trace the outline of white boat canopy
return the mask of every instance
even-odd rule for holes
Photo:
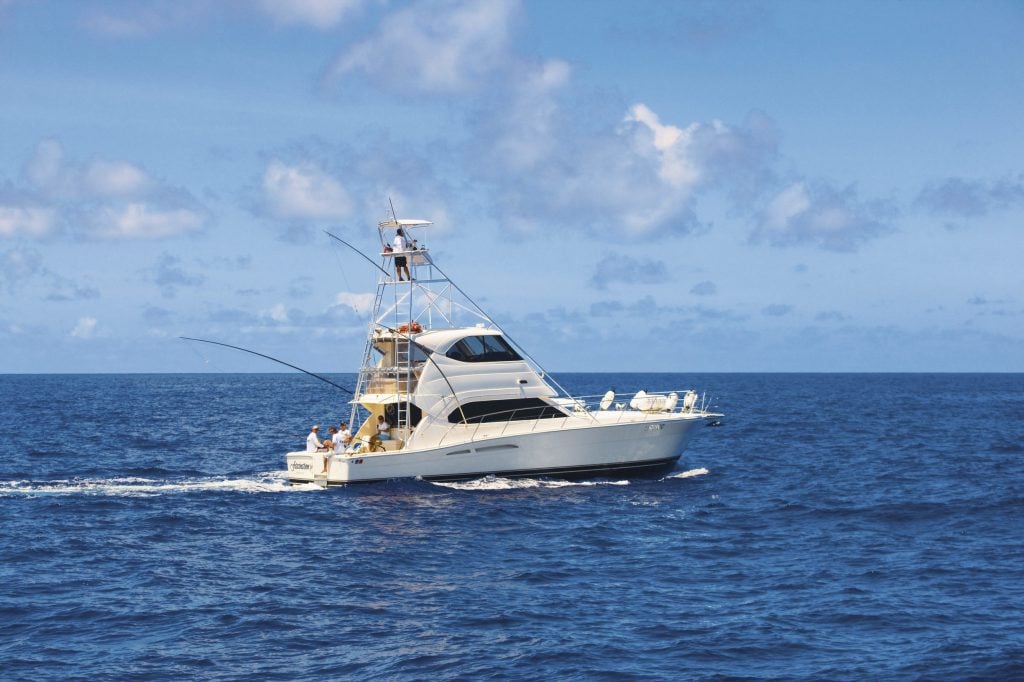
[[[391,219],[389,220],[380,222],[378,226],[382,228],[391,227],[413,227],[433,224],[431,221],[416,219]]]

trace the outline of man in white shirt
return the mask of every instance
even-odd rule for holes
[[[306,452],[309,453],[317,452],[323,445],[318,436],[318,425],[314,425],[311,430],[311,431],[307,437],[306,444]]]
[[[378,420],[377,427],[378,434],[381,440],[390,440],[390,427],[389,423],[385,420],[383,416],[378,416]]]
[[[407,251],[408,243],[402,228],[398,228],[397,233],[393,241],[393,245],[395,254],[394,260],[395,264],[396,274],[398,281],[404,281],[402,277],[402,271],[404,270],[405,276],[411,281],[412,279],[408,268],[406,256],[403,254]]]
[[[335,454],[344,452],[351,443],[352,435],[346,423],[342,422],[340,426],[340,429],[336,436],[334,447]]]

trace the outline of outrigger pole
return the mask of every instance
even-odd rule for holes
[[[247,349],[229,344],[215,341],[181,336],[180,339],[217,345],[249,353],[289,367],[327,383],[353,396],[354,392],[324,377],[297,366],[267,355]]]

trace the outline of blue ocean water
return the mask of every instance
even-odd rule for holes
[[[455,484],[403,481],[328,489],[290,488],[284,480],[283,452],[301,447],[310,423],[333,423],[347,416],[346,396],[303,375],[0,375],[0,677],[6,680],[295,679],[1024,679],[1024,375],[564,374],[557,379],[575,393],[596,394],[614,388],[701,388],[727,413],[722,427],[702,430],[673,473],[661,479],[580,481],[487,479]]]

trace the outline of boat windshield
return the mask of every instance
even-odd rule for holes
[[[463,362],[491,362],[514,361],[522,360],[521,356],[513,349],[503,337],[494,335],[467,336],[454,344],[446,353],[446,357]]]

